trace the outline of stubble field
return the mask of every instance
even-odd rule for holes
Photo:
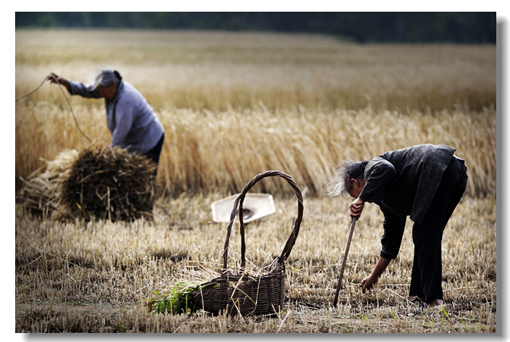
[[[31,91],[51,72],[86,83],[91,81],[98,68],[106,66],[119,70],[123,77],[141,91],[158,114],[165,129],[165,141],[158,173],[159,191],[152,221],[139,220],[129,223],[102,221],[58,222],[29,214],[19,202],[16,206],[16,328],[16,332],[400,332],[497,332],[496,170],[496,46],[416,45],[360,45],[322,36],[210,32],[123,31],[44,31],[16,30],[16,97]],[[467,191],[446,229],[443,238],[443,287],[446,305],[441,309],[419,309],[408,296],[413,254],[412,223],[409,219],[400,254],[390,265],[373,292],[362,294],[359,283],[372,271],[380,251],[383,217],[376,205],[367,205],[354,233],[338,307],[332,307],[337,279],[348,235],[348,198],[328,198],[324,190],[336,164],[343,159],[368,159],[387,151],[421,143],[447,144],[457,148],[457,155],[467,161],[469,179]],[[210,203],[239,191],[257,173],[274,168],[292,175],[304,194],[304,221],[287,265],[287,306],[273,317],[245,317],[211,316],[203,312],[178,316],[147,313],[143,302],[153,293],[182,280],[208,280],[218,275],[227,225],[212,222]],[[76,127],[64,97],[57,86],[45,84],[36,92],[16,102],[16,189],[21,190],[23,178],[66,149],[82,150],[88,143]],[[247,226],[247,259],[255,270],[281,252],[296,215],[296,202],[285,182],[269,178],[253,191],[273,194],[278,212]],[[71,104],[83,131],[98,143],[110,143],[102,101],[71,97]],[[235,264],[240,255],[239,232],[233,232],[229,261]]]

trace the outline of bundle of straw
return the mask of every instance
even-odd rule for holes
[[[81,151],[77,159],[74,163],[67,178],[62,184],[62,203],[66,203],[73,217],[82,217],[88,220],[94,217],[98,218],[109,219],[113,221],[121,220],[130,221],[142,217],[152,218],[152,209],[155,197],[155,190],[156,178],[154,174],[155,164],[143,155],[132,155],[127,150],[116,147],[111,148],[94,144]]]
[[[116,147],[112,148],[96,144],[92,144],[78,153],[73,151],[74,158],[72,162],[65,165],[61,161],[70,156],[68,152],[60,154],[54,162],[48,164],[46,172],[41,174],[33,174],[22,191],[25,202],[29,209],[50,214],[53,219],[73,219],[79,217],[88,220],[95,218],[103,219],[131,221],[141,217],[152,218],[152,208],[154,203],[156,179],[154,173],[156,165],[145,156],[130,154],[127,150]],[[48,178],[46,174],[50,168],[54,170],[53,177]],[[57,168],[53,164],[62,166]]]
[[[64,181],[69,175],[72,164],[74,163],[78,156],[78,151],[74,150],[65,150],[58,155],[54,160],[49,162],[29,175],[28,180],[21,178],[25,185],[21,190],[20,197],[24,203],[25,207],[34,213],[39,214],[49,215],[53,212],[58,211],[60,206],[61,190],[61,186]]]

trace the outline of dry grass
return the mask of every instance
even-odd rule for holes
[[[360,281],[371,272],[380,250],[380,237],[382,233],[382,216],[375,205],[368,205],[355,229],[344,279],[345,289],[341,290],[338,309],[331,307],[348,233],[348,199],[305,199],[305,218],[295,246],[287,263],[287,307],[277,317],[269,318],[214,317],[199,313],[192,316],[166,316],[147,313],[143,300],[151,297],[153,290],[161,291],[179,281],[208,280],[216,276],[222,265],[222,253],[226,225],[211,222],[210,205],[219,195],[159,199],[155,211],[155,224],[140,219],[131,224],[100,221],[86,223],[62,224],[36,220],[21,212],[17,212],[16,235],[16,332],[35,332],[312,332],[496,332],[496,218],[494,198],[480,199],[464,198],[445,231],[443,245],[443,286],[446,301],[445,312],[438,309],[420,310],[408,301],[409,281],[413,255],[411,227],[407,227],[399,257],[391,263],[373,293],[361,294]],[[247,228],[247,258],[254,268],[259,268],[280,253],[291,229],[297,208],[295,200],[285,200],[276,195],[277,214],[249,224]],[[234,265],[240,255],[239,234],[236,230],[231,240],[229,265]]]
[[[497,307],[496,288],[496,46],[350,44],[324,36],[207,32],[143,31],[40,31],[18,30],[16,34],[16,97],[35,88],[50,71],[77,80],[90,81],[96,68],[107,65],[116,69],[144,94],[157,112],[167,132],[157,176],[165,195],[156,202],[153,222],[138,219],[132,223],[100,221],[62,223],[39,220],[16,207],[16,332],[495,332]],[[323,192],[335,166],[342,158],[368,159],[386,151],[424,142],[453,145],[468,167],[469,180],[467,193],[444,232],[443,247],[443,286],[447,307],[420,312],[407,298],[412,260],[411,226],[406,231],[400,255],[390,266],[374,292],[362,295],[358,283],[371,272],[380,250],[383,217],[376,206],[367,206],[354,234],[338,308],[331,307],[339,269],[348,234],[348,199],[329,199]],[[146,313],[143,300],[179,280],[212,279],[220,267],[226,225],[211,223],[210,202],[239,191],[256,173],[277,168],[291,175],[305,194],[305,213],[300,235],[287,263],[288,306],[275,317],[211,317],[202,313],[191,316],[165,316]],[[16,177],[25,177],[65,149],[82,150],[88,143],[77,130],[59,88],[47,85],[16,104]],[[296,206],[283,182],[267,180],[252,190],[273,193],[279,213],[248,226],[247,257],[256,268],[281,251],[295,217]],[[83,131],[98,143],[110,143],[102,101],[72,97],[72,104]],[[232,263],[239,259],[239,236],[234,234],[230,249]]]

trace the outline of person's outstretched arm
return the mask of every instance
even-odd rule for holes
[[[74,82],[67,79],[63,77],[59,76],[54,73],[52,73],[45,78],[51,82],[49,83],[58,83],[64,85],[68,91],[72,95],[79,95],[85,98],[101,98],[100,93],[96,90],[92,90],[92,85],[86,85],[80,82]]]
[[[371,289],[374,283],[375,284],[376,283],[391,261],[391,259],[390,258],[380,257],[371,275],[370,275],[361,281],[362,286],[363,285],[362,289],[363,293],[368,289]]]

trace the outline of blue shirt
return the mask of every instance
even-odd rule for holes
[[[117,90],[115,99],[111,101],[105,98],[107,126],[112,135],[112,140],[110,146],[119,146],[127,149],[131,152],[145,153],[152,149],[158,142],[164,133],[164,129],[157,116],[142,94],[130,84],[121,80]],[[92,85],[87,86],[80,82],[75,82],[69,81],[71,95],[79,95],[86,98],[101,98],[100,94],[96,91],[92,91]]]

